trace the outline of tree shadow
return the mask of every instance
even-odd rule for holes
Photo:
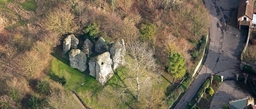
[[[170,95],[173,90],[174,92],[174,88],[175,90],[179,84],[178,82],[173,83],[175,84],[169,85],[166,89],[165,94],[166,96]]]
[[[51,79],[56,82],[61,84],[64,85],[66,84],[66,80],[64,76],[60,77],[54,73],[50,72],[52,73],[48,73],[48,75],[50,78]]]
[[[33,96],[31,94],[27,93],[21,101],[21,104],[24,109],[28,109],[29,108],[28,105],[29,99]]]
[[[127,88],[128,94],[129,92],[133,99],[134,98],[136,101],[136,96],[126,87],[128,87],[125,83],[121,78],[118,73],[115,73],[115,74],[122,83],[124,86],[125,87]]]
[[[32,90],[36,91],[37,89],[37,85],[39,81],[38,79],[33,79],[29,80],[29,85],[32,89]]]
[[[62,45],[58,45],[52,50],[54,51],[50,54],[58,60],[62,62],[67,65],[69,65],[70,64],[68,58],[68,53],[64,54],[62,50]]]

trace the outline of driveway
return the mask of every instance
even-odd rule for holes
[[[240,87],[236,85],[235,81],[224,81],[226,82],[222,83],[217,92],[215,92],[215,94],[212,100],[210,107],[212,109],[220,109],[223,107],[221,106],[227,105],[230,100],[241,99],[246,97],[250,95],[249,94],[240,89]]]
[[[183,109],[185,108],[189,101],[191,101],[194,96],[207,77],[211,74],[213,74],[224,75],[224,79],[225,78],[233,77],[235,73],[239,73],[239,66],[240,62],[239,57],[243,48],[243,44],[245,43],[245,37],[241,35],[240,31],[237,28],[227,25],[227,22],[229,22],[233,9],[238,7],[239,0],[204,0],[205,5],[209,12],[211,18],[210,31],[209,30],[210,36],[210,40],[209,49],[206,60],[201,70],[198,74],[198,75],[193,82],[190,87],[187,91],[183,96],[174,109]],[[230,86],[234,86],[231,83]]]

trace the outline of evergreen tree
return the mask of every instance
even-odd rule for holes
[[[181,54],[176,52],[172,53],[172,51],[170,51],[168,59],[169,65],[167,70],[169,74],[170,74],[175,78],[181,78],[185,75],[186,71],[185,63],[185,59]]]

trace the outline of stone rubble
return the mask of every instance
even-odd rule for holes
[[[95,43],[95,44],[88,39],[85,40],[81,49],[82,50],[78,49],[79,40],[75,37],[76,36],[72,34],[67,36],[64,40],[63,45],[63,52],[65,53],[69,52],[69,56],[70,66],[73,68],[77,69],[82,72],[86,71],[87,67],[90,72],[89,75],[95,77],[97,81],[103,85],[114,75],[114,71],[119,67],[125,65],[125,56],[126,52],[125,43],[123,39],[117,42],[112,43],[109,47],[104,39],[100,37]],[[97,55],[93,57],[87,62],[87,58],[92,54],[93,54]],[[95,46],[94,51],[93,50],[93,46],[94,48]]]

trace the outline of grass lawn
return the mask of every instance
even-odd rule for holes
[[[125,97],[128,97],[127,98],[123,103],[119,98],[120,95],[116,94],[121,92],[120,91],[125,87],[121,80],[125,75],[117,75],[121,73],[121,72],[117,74],[114,75],[107,83],[104,87],[100,85],[100,83],[90,76],[82,73],[77,70],[70,67],[67,60],[61,59],[63,61],[61,61],[56,58],[54,56],[51,65],[51,72],[49,75],[51,79],[56,80],[61,77],[65,77],[67,81],[67,83],[63,87],[67,90],[74,90],[82,99],[85,104],[92,108],[127,108],[129,107],[125,104],[134,102],[134,100],[128,90],[126,94],[125,92]],[[85,83],[82,85],[80,84]]]
[[[83,101],[85,104],[91,108],[99,109],[105,108],[109,109],[109,108],[113,109],[117,108],[128,109],[132,106],[138,105],[137,104],[133,90],[131,90],[126,86],[127,84],[125,79],[129,74],[128,70],[124,68],[119,69],[109,81],[103,86],[101,86],[99,82],[95,80],[95,78],[88,75],[82,73],[77,70],[70,67],[67,60],[63,58],[59,57],[53,57],[52,63],[51,64],[51,68],[49,76],[52,80],[58,80],[58,78],[64,77],[67,81],[67,83],[63,86],[67,90],[74,90],[79,96]],[[166,80],[161,77],[159,78],[162,78],[160,82],[154,81],[153,88],[158,90],[161,94],[161,96],[158,94],[155,95],[158,97],[162,100],[165,96],[164,93],[166,89],[170,83]],[[80,84],[85,83],[82,85]]]
[[[64,76],[67,81],[67,82],[64,86],[65,89],[69,90],[73,90],[77,92],[78,93],[90,93],[88,92],[96,93],[102,86],[92,77],[88,75],[86,75],[82,73],[77,70],[72,68],[66,63],[67,61],[63,59],[63,61],[58,60],[57,58],[53,57],[53,59],[51,65],[51,71],[49,75],[51,79],[56,80],[58,80],[56,79]],[[85,83],[82,85],[80,84]],[[82,98],[85,99],[86,99],[87,98]],[[87,100],[83,101],[85,102]]]

